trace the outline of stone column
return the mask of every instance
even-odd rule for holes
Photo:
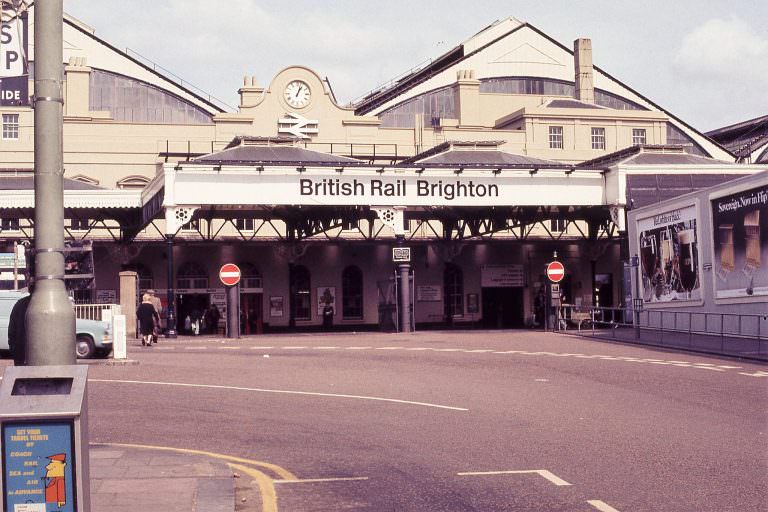
[[[126,319],[126,337],[137,337],[137,320],[136,316],[137,304],[138,280],[138,273],[133,271],[124,271],[119,273],[119,301],[122,313]]]

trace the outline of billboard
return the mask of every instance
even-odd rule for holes
[[[768,185],[762,185],[711,200],[713,224],[713,245],[715,280],[715,299],[756,297],[763,302],[768,296],[768,220]]]
[[[702,297],[700,274],[700,264],[698,240],[697,209],[695,204],[637,220],[638,228],[642,290],[644,303],[662,303],[674,301],[700,301]]]
[[[1,13],[0,32],[0,106],[25,106],[29,105],[27,44],[28,38],[28,21],[26,7],[23,2],[11,2],[19,5],[18,10],[10,7],[10,3],[2,2],[3,9]]]

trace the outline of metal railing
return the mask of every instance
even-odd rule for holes
[[[80,319],[99,320],[111,320],[116,315],[121,314],[121,307],[117,304],[74,304],[75,317]],[[108,314],[104,314],[105,309],[110,312]]]
[[[555,324],[555,330],[566,330],[571,327],[591,336],[681,348],[687,348],[725,354],[768,359],[768,315],[740,313],[723,313],[659,310],[646,310],[634,311],[632,307],[615,308],[603,307],[580,308],[566,305],[560,308],[560,318]]]

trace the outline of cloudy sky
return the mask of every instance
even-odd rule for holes
[[[245,74],[256,76],[260,85],[267,85],[278,70],[295,63],[308,66],[329,79],[339,101],[344,104],[417,65],[448,50],[496,20],[511,16],[528,22],[570,48],[577,37],[591,37],[595,64],[695,127],[704,131],[768,114],[768,1],[762,0],[578,0],[382,0],[290,0],[64,0],[64,10],[94,28],[98,36],[120,48],[130,48],[227,103],[237,105],[237,91]]]

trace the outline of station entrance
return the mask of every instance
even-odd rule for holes
[[[502,287],[484,287],[482,290],[482,324],[485,329],[497,329],[520,328],[524,327],[524,288]]]

